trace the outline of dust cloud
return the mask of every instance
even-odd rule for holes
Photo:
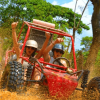
[[[18,94],[15,92],[10,92],[5,89],[5,90],[0,89],[0,100],[58,100],[56,97],[54,98],[49,97],[48,93],[45,92],[47,91],[42,91],[35,89],[32,87],[30,88],[28,88],[26,92],[25,90],[23,93]],[[80,91],[75,91],[69,98],[69,99],[66,98],[66,99],[63,100],[83,100],[81,98],[81,92]]]

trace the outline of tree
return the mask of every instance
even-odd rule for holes
[[[75,42],[75,35],[76,31],[82,31],[82,27],[85,28],[83,27],[87,28],[88,31],[89,29],[90,28],[85,25],[85,24],[81,26],[81,21],[82,23],[81,19],[88,4],[90,0],[88,0],[82,12],[82,14],[77,24],[76,23],[76,18],[75,20],[76,14],[75,13],[78,0],[76,0],[76,2],[74,12],[74,20],[73,33],[73,37]],[[72,49],[71,47],[70,58],[72,58]],[[82,34],[80,33],[78,32],[78,34]]]
[[[56,5],[52,5],[52,4],[46,2],[46,0],[2,0],[4,1],[0,1],[0,3],[2,6],[0,8],[0,13],[1,17],[0,18],[1,18],[0,23],[1,28],[5,29],[6,28],[10,28],[11,30],[10,26],[13,21],[17,21],[21,22],[25,21],[23,20],[31,22],[33,18],[49,22],[53,23],[57,26],[55,27],[63,30],[64,30],[66,33],[68,29],[73,29],[74,25],[74,23],[77,27],[79,21],[81,17],[81,15],[73,12],[72,9],[67,8]],[[78,26],[77,33],[81,34],[83,29],[89,30],[89,27],[86,25],[81,21],[80,20],[80,25]],[[11,34],[5,35],[8,33],[6,32],[2,34],[7,37],[8,41],[9,39],[9,35],[11,38]],[[74,17],[75,18],[75,24],[74,22]],[[74,15],[75,13],[75,17]],[[9,32],[10,34],[10,31]]]
[[[91,46],[93,37],[91,37],[85,36],[87,37],[83,37],[81,41],[81,46],[84,46],[81,51],[83,56],[84,61],[83,63],[80,59],[79,63],[80,62],[84,64],[81,66],[85,66],[84,65],[86,62],[87,57],[88,57],[90,46]],[[80,65],[82,64],[77,63]],[[79,58],[80,58],[80,57],[79,56]],[[83,68],[84,67],[82,67],[82,68]]]
[[[92,22],[93,36],[93,41],[90,48],[88,57],[85,65],[84,68],[89,69],[90,69],[91,73],[93,72],[93,69],[97,55],[100,48],[100,0],[91,0],[91,2],[92,2],[94,7],[94,11],[92,17]]]
[[[81,41],[81,46],[85,46],[81,49],[85,52],[86,51],[89,51],[90,47],[92,43],[92,37],[85,36],[87,37],[83,37]]]

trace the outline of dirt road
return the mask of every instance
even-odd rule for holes
[[[40,94],[38,90],[37,92],[34,88],[29,89],[27,92],[26,92],[22,94],[13,93],[12,91],[12,93],[8,91],[4,90],[6,91],[2,90],[0,90],[0,100],[59,100],[55,98],[56,99],[52,99],[50,98],[45,94],[41,94],[41,91]],[[65,100],[82,100],[81,97],[81,92],[77,91],[79,92],[74,91],[76,92],[68,99]]]

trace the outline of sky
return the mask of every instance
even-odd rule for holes
[[[90,30],[86,31],[88,30],[83,30],[81,35],[78,35],[76,32],[75,45],[75,50],[80,49],[84,46],[82,46],[80,45],[82,38],[83,37],[87,36],[91,36],[94,34],[92,32],[91,19],[93,11],[93,6],[91,1],[89,1],[88,6],[87,6],[85,11],[81,20],[84,22],[82,23],[84,23],[90,27]],[[61,5],[59,6],[70,8],[74,11],[75,7],[76,0],[45,0],[48,2],[54,5]],[[88,0],[78,0],[77,2],[76,11],[75,12],[79,14],[82,14],[82,12]],[[72,34],[71,30],[69,33],[70,34]]]

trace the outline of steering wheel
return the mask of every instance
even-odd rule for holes
[[[56,61],[59,65],[64,66],[60,61],[61,58],[63,61],[63,59],[68,62],[68,67],[67,68],[71,67],[70,66],[70,62],[67,58],[63,57],[60,57],[56,58],[53,62],[54,65]]]
[[[41,70],[41,73],[44,73],[43,66],[42,65],[36,58],[32,57],[28,60],[33,63],[34,62],[38,63]],[[39,70],[38,67],[37,69]]]

